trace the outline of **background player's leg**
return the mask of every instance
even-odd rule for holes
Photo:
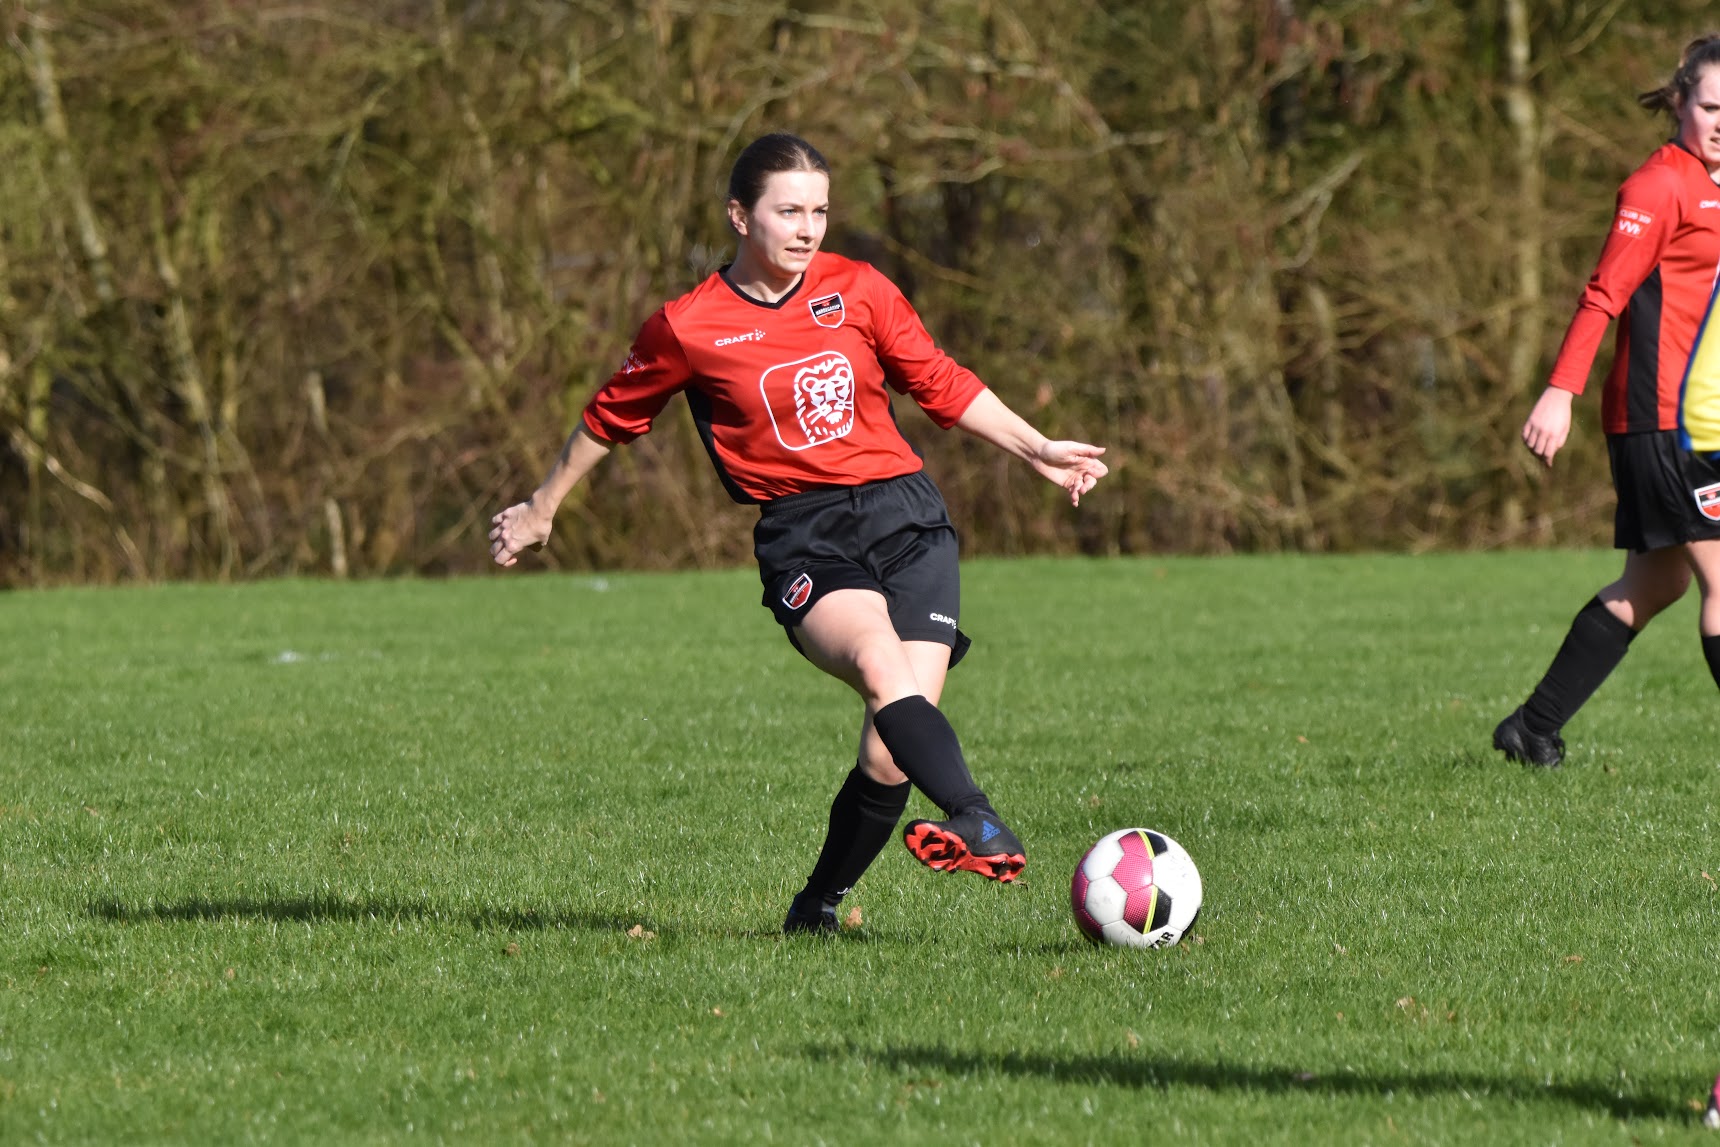
[[[1705,540],[1691,543],[1685,547],[1686,555],[1697,582],[1702,599],[1699,617],[1699,630],[1704,656],[1716,685],[1720,687],[1720,540]]]
[[[1525,718],[1533,731],[1555,733],[1580,709],[1622,660],[1632,640],[1654,617],[1682,597],[1692,578],[1682,547],[1671,547],[1640,554],[1628,554],[1621,578],[1603,589],[1579,612],[1549,670],[1525,706]]]
[[[1621,578],[1603,589],[1579,611],[1551,665],[1526,702],[1497,728],[1493,742],[1512,759],[1547,765],[1559,763],[1564,751],[1558,733],[1621,662],[1635,635],[1655,616],[1683,596],[1692,576],[1682,547],[1670,547],[1641,554],[1628,554]]]
[[[1653,618],[1679,600],[1690,586],[1691,572],[1686,546],[1671,546],[1645,553],[1629,553],[1620,578],[1596,594],[1611,615],[1629,627],[1634,633],[1641,632]]]

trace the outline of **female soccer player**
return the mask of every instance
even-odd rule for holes
[[[1603,417],[1616,493],[1615,546],[1628,551],[1622,575],[1583,606],[1546,674],[1527,701],[1497,726],[1492,743],[1511,760],[1556,767],[1565,755],[1560,730],[1621,661],[1636,633],[1685,593],[1694,571],[1702,598],[1700,631],[1704,656],[1720,685],[1720,592],[1720,415],[1715,356],[1695,354],[1707,326],[1711,344],[1720,342],[1713,306],[1720,238],[1720,35],[1690,42],[1669,84],[1638,97],[1644,107],[1669,112],[1676,124],[1676,136],[1653,153],[1621,186],[1611,229],[1555,363],[1549,383],[1522,429],[1522,440],[1549,467],[1569,434],[1572,398],[1580,393],[1607,323],[1622,314],[1616,350],[1603,395]]]
[[[738,240],[734,261],[647,319],[622,366],[590,401],[549,475],[529,499],[495,514],[489,537],[494,561],[512,567],[521,551],[548,539],[559,503],[613,446],[641,436],[676,393],[685,393],[711,460],[732,498],[761,506],[753,536],[766,606],[809,662],[852,687],[865,702],[857,764],[834,797],[824,848],[785,919],[785,932],[835,932],[836,906],[885,845],[906,805],[910,781],[944,812],[946,819],[912,821],[903,838],[912,855],[934,870],[963,870],[1008,883],[1025,867],[1025,851],[969,773],[956,734],[936,706],[948,671],[968,646],[959,628],[958,542],[940,494],[893,420],[887,386],[911,396],[939,426],[961,428],[1019,457],[1066,491],[1075,505],[1107,471],[1096,445],[1047,439],[1009,409],[976,376],[938,350],[900,290],[871,266],[820,251],[828,215],[829,167],[813,146],[793,135],[771,133],[745,147],[730,173],[727,211]]]

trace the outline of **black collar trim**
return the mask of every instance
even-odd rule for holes
[[[732,264],[726,264],[716,273],[726,286],[740,299],[755,306],[770,310],[779,310],[798,295],[806,281],[804,272],[792,288],[779,299],[774,302],[765,302],[748,294],[737,286],[728,276]]]

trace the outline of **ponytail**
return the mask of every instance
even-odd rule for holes
[[[1710,66],[1720,66],[1720,34],[1711,34],[1691,41],[1684,49],[1678,66],[1670,81],[1662,87],[1641,93],[1636,99],[1641,106],[1652,111],[1664,111],[1676,118],[1706,68]]]

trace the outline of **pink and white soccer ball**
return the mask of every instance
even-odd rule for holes
[[[1093,942],[1144,948],[1169,947],[1179,942],[1194,922],[1202,904],[1203,892],[1201,877],[1191,857],[1176,841],[1161,833],[1140,827],[1115,831],[1101,838],[1084,856],[1073,874],[1071,897],[1075,919],[1082,932]]]

